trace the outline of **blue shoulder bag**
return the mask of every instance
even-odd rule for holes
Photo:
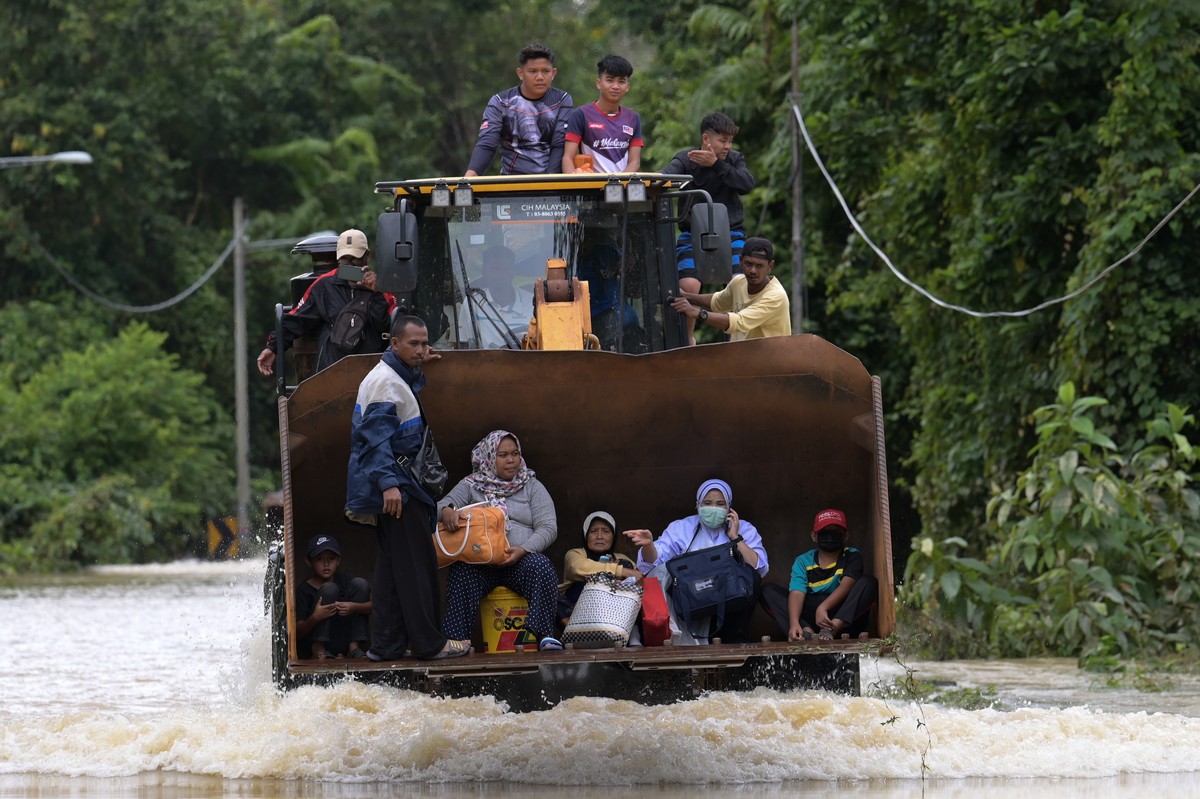
[[[695,551],[686,552],[669,560],[666,565],[671,579],[668,588],[677,617],[691,628],[693,618],[716,617],[716,630],[724,626],[726,613],[744,610],[753,606],[757,599],[757,574],[753,567],[746,564],[734,544],[728,543]],[[692,542],[701,529],[698,523]]]

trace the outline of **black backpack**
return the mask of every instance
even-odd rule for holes
[[[366,290],[352,292],[352,298],[339,312],[333,323],[330,336],[330,343],[344,354],[356,353],[365,336],[369,321],[369,308],[373,292]]]

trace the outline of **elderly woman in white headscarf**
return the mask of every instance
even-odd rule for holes
[[[656,541],[649,530],[643,529],[625,531],[625,535],[639,548],[637,566],[645,574],[659,578],[664,586],[668,585],[667,562],[681,554],[725,544],[734,544],[744,563],[753,568],[760,578],[768,572],[768,559],[761,537],[754,525],[742,519],[731,506],[732,489],[724,480],[710,479],[701,484],[696,495],[696,513],[671,523]],[[712,617],[697,620],[692,630],[682,629],[672,607],[671,624],[674,644],[707,643],[708,638],[719,637],[726,643],[748,642],[748,624],[754,606],[746,610],[727,614],[723,627],[713,630],[716,620]]]
[[[643,574],[629,557],[615,550],[617,540],[616,523],[612,515],[604,511],[594,511],[585,518],[582,529],[584,546],[569,550],[564,557],[563,581],[559,586],[558,610],[560,623],[565,626],[577,602],[588,577],[595,574],[604,573],[610,574],[619,579],[633,578],[640,584],[643,580]]]

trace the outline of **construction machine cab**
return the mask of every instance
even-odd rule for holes
[[[376,192],[393,195],[393,206],[379,217],[375,241],[380,288],[395,293],[399,309],[423,316],[438,347],[458,349],[569,347],[636,353],[667,350],[684,344],[682,321],[669,305],[677,290],[675,247],[679,207],[689,207],[698,242],[696,260],[704,282],[724,284],[731,277],[728,222],[724,207],[713,203],[705,192],[680,191],[688,176],[631,173],[616,175],[545,175],[397,181],[376,184]],[[514,273],[502,299],[485,285],[484,252],[499,247],[514,253]],[[550,317],[533,322],[536,307]],[[580,288],[587,299],[580,314]],[[548,273],[552,261],[562,274]]]

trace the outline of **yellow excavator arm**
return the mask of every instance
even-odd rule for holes
[[[566,262],[562,259],[548,259],[547,264],[547,278],[536,280],[534,295],[534,315],[522,343],[523,350],[565,350],[600,349],[599,339],[591,331],[590,297],[588,283],[577,278],[567,278]]]

